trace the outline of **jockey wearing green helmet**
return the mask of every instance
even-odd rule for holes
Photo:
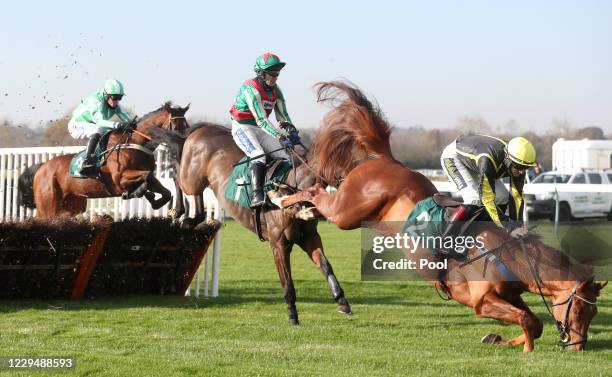
[[[279,159],[290,159],[286,150],[277,150],[283,147],[290,148],[301,142],[297,129],[293,125],[286,108],[284,95],[276,83],[279,75],[286,63],[281,61],[277,55],[268,52],[258,57],[254,63],[255,78],[245,81],[239,90],[234,104],[230,110],[232,125],[232,136],[237,145],[249,158],[254,158],[250,161],[253,195],[250,207],[255,208],[263,205],[265,201],[263,189],[266,166],[266,153],[270,153],[269,157]],[[278,125],[273,124],[268,117],[274,110]]]
[[[72,117],[68,125],[68,129],[71,136],[76,139],[89,137],[86,156],[83,165],[83,170],[87,170],[92,168],[96,165],[93,156],[96,146],[100,138],[106,131],[122,127],[128,129],[134,127],[128,114],[121,109],[119,102],[125,94],[123,84],[119,81],[115,79],[109,79],[105,83],[102,91],[95,92],[83,100],[73,112]],[[120,122],[109,120],[115,115],[122,121]]]

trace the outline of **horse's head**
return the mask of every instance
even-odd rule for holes
[[[608,283],[606,282],[597,282],[592,279],[577,283],[574,287],[563,294],[559,294],[555,299],[552,310],[554,317],[558,324],[562,339],[563,344],[565,349],[574,351],[583,350],[587,340],[587,334],[588,328],[597,311],[596,301],[601,289]]]
[[[173,106],[172,102],[168,101],[158,109],[150,113],[143,116],[138,122],[138,130],[146,133],[152,127],[156,127],[173,131],[182,131],[189,127],[185,117],[185,114],[189,108],[190,104],[183,108],[179,106]]]
[[[163,107],[165,114],[166,112],[167,119],[162,126],[163,129],[174,131],[182,131],[189,127],[185,117],[185,113],[189,110],[190,104],[183,108],[179,106],[173,107],[170,102],[166,102]]]

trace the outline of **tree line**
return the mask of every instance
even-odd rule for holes
[[[536,149],[539,161],[546,171],[552,167],[552,145],[558,138],[573,139],[582,139],[586,138],[595,140],[610,139],[612,135],[605,135],[602,129],[598,127],[575,128],[567,121],[554,121],[551,128],[542,132],[527,131],[523,132],[515,132],[518,128],[515,121],[510,121],[503,127],[492,127],[480,117],[467,115],[460,118],[454,128],[427,128],[418,125],[406,128],[400,127],[395,127],[391,137],[392,152],[397,159],[405,165],[415,169],[440,168],[439,158],[444,147],[461,134],[478,133],[491,135],[506,140],[516,136],[523,136],[532,141]],[[5,118],[0,118],[0,148],[19,147],[86,145],[87,139],[74,140],[67,132],[68,115],[48,123],[45,127],[33,128],[23,125],[18,125]],[[305,143],[310,144],[316,132],[316,128],[301,128],[300,133]],[[190,119],[190,124],[196,123],[198,119]]]

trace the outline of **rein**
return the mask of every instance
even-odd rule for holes
[[[133,134],[134,133],[156,144],[153,149],[148,148],[142,145],[129,143],[129,137],[127,143],[123,143],[117,144],[101,153],[106,158],[106,156],[114,151],[120,152],[118,150],[125,148],[138,150],[145,153],[149,155],[154,155],[154,151],[160,143],[155,142],[152,137],[140,131],[134,129],[126,133],[124,130],[123,136],[127,133]],[[171,126],[173,120],[178,119],[186,119],[185,116],[173,116],[171,114],[166,122],[165,120],[161,127],[162,129],[168,122],[168,126]]]

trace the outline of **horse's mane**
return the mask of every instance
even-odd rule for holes
[[[506,266],[522,281],[528,283],[534,280],[529,264],[535,271],[539,279],[543,281],[565,281],[569,280],[580,281],[584,281],[593,276],[593,268],[589,265],[576,262],[561,251],[544,243],[539,235],[530,235],[524,239],[525,250],[528,257],[526,257],[519,240],[512,241],[508,245],[499,255]]]
[[[321,126],[314,139],[309,158],[316,172],[328,182],[334,182],[344,177],[355,167],[365,159],[386,157],[393,158],[391,151],[389,140],[392,128],[388,123],[379,107],[372,104],[366,97],[354,84],[338,81],[319,83],[315,85],[318,102],[325,102],[331,104],[332,109],[325,117]]]

